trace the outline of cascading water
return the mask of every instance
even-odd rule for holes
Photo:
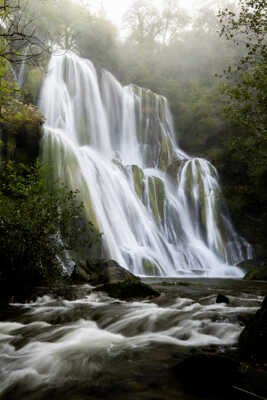
[[[53,56],[50,62],[48,74],[41,93],[40,107],[46,118],[45,131],[42,147],[43,159],[54,166],[54,174],[72,188],[79,191],[88,216],[103,234],[104,255],[114,259],[121,265],[136,274],[168,276],[190,275],[219,276],[242,276],[242,271],[233,265],[251,257],[252,247],[235,233],[224,205],[216,170],[207,160],[190,157],[179,149],[175,141],[172,119],[166,99],[147,90],[132,85],[124,87],[106,70],[99,79],[92,63],[69,52],[61,56]]]

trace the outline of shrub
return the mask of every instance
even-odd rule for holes
[[[10,282],[26,282],[30,285],[47,284],[61,279],[62,273],[62,261],[66,257],[66,253],[70,251],[74,252],[81,247],[85,246],[89,249],[100,241],[100,236],[91,223],[85,221],[83,206],[77,200],[77,193],[69,190],[60,184],[54,185],[49,190],[47,183],[47,169],[40,166],[38,162],[32,167],[28,167],[22,164],[16,164],[9,162],[4,165],[1,170],[0,191],[0,279]]]

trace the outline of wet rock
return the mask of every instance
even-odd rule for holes
[[[172,369],[177,378],[184,386],[186,391],[193,393],[204,394],[214,394],[223,392],[226,393],[232,391],[232,385],[239,379],[239,363],[230,358],[218,355],[208,354],[203,353],[191,356],[178,364]]]
[[[128,271],[121,267],[116,261],[112,260],[101,260],[96,263],[91,263],[87,262],[85,265],[77,264],[75,267],[71,277],[73,283],[89,283],[93,285],[97,285],[104,284],[108,283],[113,284],[130,280],[134,282],[139,282],[140,280],[135,276]]]
[[[149,196],[150,206],[157,221],[159,223],[162,219],[163,221],[164,214],[165,192],[164,184],[162,180],[160,178],[154,177],[149,177],[148,183],[149,187]]]
[[[72,283],[76,284],[83,283],[89,283],[90,281],[90,276],[86,271],[84,267],[80,265],[75,265],[73,272],[71,276]]]
[[[267,362],[267,304],[267,297],[265,297],[262,305],[250,322],[244,329],[241,334],[239,340],[239,346],[240,350],[241,358],[255,363],[266,364]]]
[[[175,181],[177,181],[179,171],[181,170],[184,165],[186,161],[187,160],[175,160],[168,166],[167,170],[167,174]]]
[[[216,299],[216,303],[220,304],[221,303],[229,304],[230,302],[229,298],[227,296],[220,294],[219,294]]]
[[[160,276],[160,270],[158,266],[150,261],[146,259],[144,259],[143,262],[143,267],[146,276]]]
[[[135,192],[142,201],[144,189],[144,174],[141,168],[135,165],[133,165],[132,168],[134,182]]]
[[[255,269],[255,268],[257,264],[255,260],[247,260],[242,262],[237,265],[238,267],[243,269],[246,272],[248,272],[254,269]]]
[[[243,364],[242,367],[242,381],[241,387],[245,387],[251,393],[256,394],[260,396],[266,396],[267,392],[267,370],[257,367],[251,367],[253,366],[247,364]],[[266,397],[262,397],[260,398],[264,398]]]
[[[159,296],[159,292],[153,289],[149,286],[141,282],[140,278],[134,275],[122,267],[114,260],[103,260],[91,265],[88,262],[86,266],[76,266],[72,275],[72,281],[75,283],[88,283],[96,286],[95,291],[105,291],[109,296],[123,300],[134,299],[141,299]]]
[[[125,269],[120,266],[116,261],[112,260],[103,260],[94,265],[90,265],[87,263],[86,271],[90,274],[90,283],[95,285],[104,284],[116,284],[126,282],[139,283],[140,279]]]
[[[256,268],[255,268],[251,270],[245,275],[244,279],[247,280],[256,280],[267,281],[267,266],[266,264],[260,267]]]
[[[126,282],[100,285],[94,291],[103,291],[107,293],[111,297],[123,300],[143,299],[160,296],[160,293],[156,291],[149,286],[141,282],[124,281]]]

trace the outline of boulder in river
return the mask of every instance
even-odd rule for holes
[[[114,260],[102,260],[94,264],[87,263],[86,266],[76,266],[72,275],[72,280],[76,283],[89,283],[96,287],[96,291],[105,291],[109,296],[123,300],[134,299],[140,299],[159,296],[159,292],[153,289],[149,286],[141,282],[140,278],[134,275],[122,267]]]
[[[216,303],[220,304],[221,303],[229,304],[230,302],[228,297],[224,295],[220,294],[219,294],[216,299]]]

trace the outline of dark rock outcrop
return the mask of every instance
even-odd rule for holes
[[[147,285],[141,282],[140,278],[134,275],[120,266],[115,260],[103,260],[91,265],[87,262],[86,266],[76,266],[71,277],[73,283],[88,283],[94,286],[96,286],[95,291],[103,291],[112,297],[117,298],[122,300],[137,299],[159,296],[159,293]]]
[[[238,267],[243,269],[246,272],[248,272],[254,269],[255,269],[257,263],[255,259],[251,259],[253,260],[247,260],[243,261],[237,265]]]
[[[260,309],[252,319],[249,324],[245,327],[240,336],[239,341],[239,347],[242,360],[243,359],[254,363],[265,364],[267,363],[267,296],[266,296]]]
[[[267,281],[267,266],[265,263],[263,266],[256,268],[255,268],[251,270],[245,275],[244,279],[247,280],[256,280]]]
[[[94,290],[99,291],[103,291],[107,293],[111,297],[116,298],[122,300],[143,299],[147,298],[156,297],[160,295],[160,294],[149,286],[145,284],[140,281],[138,282],[127,281],[123,282],[110,284],[106,284],[99,286]]]

